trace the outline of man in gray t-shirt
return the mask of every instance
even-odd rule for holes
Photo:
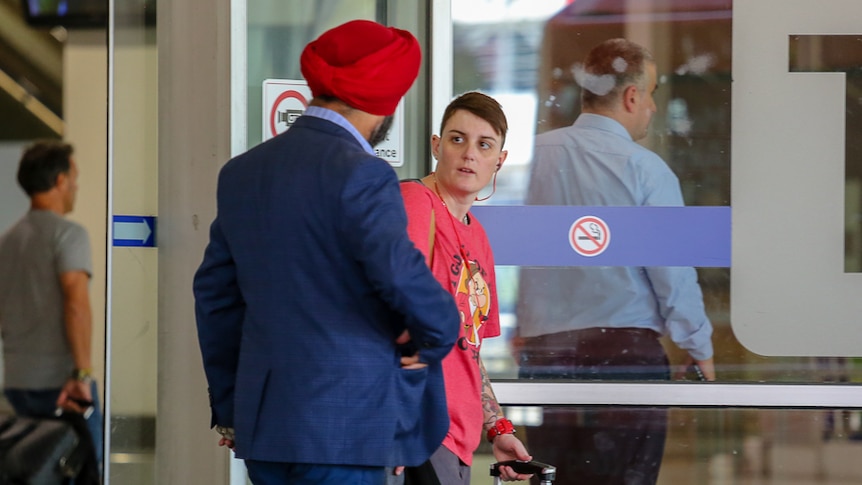
[[[74,413],[85,413],[99,462],[101,462],[102,425],[96,386],[91,374],[91,313],[89,299],[89,284],[92,268],[89,240],[84,227],[63,217],[73,209],[77,187],[77,168],[71,156],[73,147],[62,142],[46,141],[36,143],[25,151],[18,168],[18,181],[31,200],[31,209],[0,238],[0,333],[2,337],[4,361],[4,393],[17,414],[42,417],[53,416],[57,408]]]

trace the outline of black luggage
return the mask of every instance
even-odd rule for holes
[[[61,485],[69,478],[77,476],[87,458],[87,450],[82,443],[72,424],[58,419],[44,419],[5,415],[0,415],[0,485]]]
[[[511,460],[494,463],[490,466],[490,476],[495,477],[494,481],[495,485],[500,485],[502,481],[500,475],[499,467],[503,466],[510,466],[517,474],[532,474],[538,476],[541,485],[551,485],[556,476],[556,467],[536,461],[530,461]]]

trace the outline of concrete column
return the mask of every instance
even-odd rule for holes
[[[157,30],[159,65],[159,264],[158,405],[156,460],[156,483],[175,484],[229,484],[229,451],[217,446],[217,434],[209,429],[210,417],[206,384],[198,348],[193,310],[192,279],[208,239],[208,227],[215,214],[215,189],[218,169],[230,158],[230,90],[230,0],[159,0]]]

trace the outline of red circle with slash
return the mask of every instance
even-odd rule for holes
[[[595,216],[585,216],[576,220],[569,229],[569,242],[571,246],[578,254],[588,257],[593,257],[599,255],[607,249],[611,238],[609,227],[605,221]]]

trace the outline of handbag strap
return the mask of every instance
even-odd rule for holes
[[[426,262],[430,269],[432,267],[434,246],[436,233],[436,218],[434,209],[432,205],[431,209],[429,231],[428,255]],[[398,182],[400,183],[418,183],[424,186],[420,178],[411,178],[409,179],[403,179]]]

